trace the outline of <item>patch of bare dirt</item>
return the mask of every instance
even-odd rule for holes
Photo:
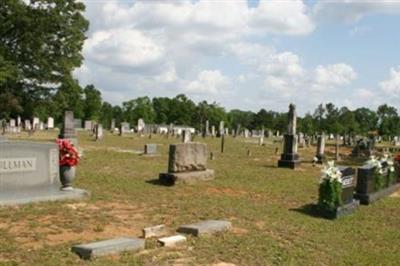
[[[234,197],[238,197],[247,194],[247,192],[242,190],[235,190],[231,188],[223,188],[209,187],[211,188],[207,188],[207,193],[212,194],[226,195]]]

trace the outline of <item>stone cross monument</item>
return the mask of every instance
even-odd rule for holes
[[[296,110],[294,104],[289,104],[288,123],[288,132],[284,136],[284,144],[283,153],[281,154],[281,158],[278,162],[278,167],[282,167],[294,169],[299,166],[301,162],[297,153],[297,136],[296,132],[297,118]]]

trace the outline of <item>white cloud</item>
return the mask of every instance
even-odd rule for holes
[[[379,85],[381,89],[385,94],[390,95],[390,97],[396,97],[396,98],[400,97],[400,66],[399,66],[395,68],[391,68],[390,73],[389,79],[382,81]]]
[[[329,87],[349,85],[352,80],[356,79],[357,75],[353,68],[349,65],[342,63],[338,63],[340,64],[336,64],[324,66],[321,65],[317,66],[314,72],[315,74],[315,85],[319,87]]]
[[[218,70],[202,70],[198,75],[197,79],[188,83],[186,86],[185,91],[190,92],[197,94],[216,94],[222,91],[227,90],[230,84],[229,78],[225,76]]]
[[[323,19],[339,20],[348,23],[352,23],[356,22],[360,20],[365,16],[376,13],[385,14],[400,14],[400,1],[390,1],[386,0],[378,1],[371,1],[349,0],[338,0],[336,1],[321,1],[316,4],[313,9],[313,12],[316,18]]]

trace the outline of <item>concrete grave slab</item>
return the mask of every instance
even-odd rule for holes
[[[205,221],[193,224],[185,225],[180,226],[177,231],[180,233],[190,234],[194,236],[199,236],[221,232],[225,232],[229,230],[232,226],[231,222],[222,220],[209,220]]]
[[[143,238],[148,239],[146,238],[157,237],[163,236],[167,234],[167,231],[165,225],[159,225],[155,226],[149,227],[143,229]]]
[[[130,251],[137,252],[143,250],[145,247],[145,242],[143,239],[135,238],[130,238],[122,237],[124,238],[119,238],[90,243],[88,244],[76,245],[71,248],[71,251],[77,254],[84,259],[90,259],[94,257],[104,256],[108,255],[117,254],[124,251]]]

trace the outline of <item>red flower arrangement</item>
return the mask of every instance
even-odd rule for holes
[[[79,162],[79,154],[76,148],[71,143],[68,139],[57,139],[56,142],[58,144],[59,148],[59,165],[62,166],[67,166],[71,167],[76,166]]]

